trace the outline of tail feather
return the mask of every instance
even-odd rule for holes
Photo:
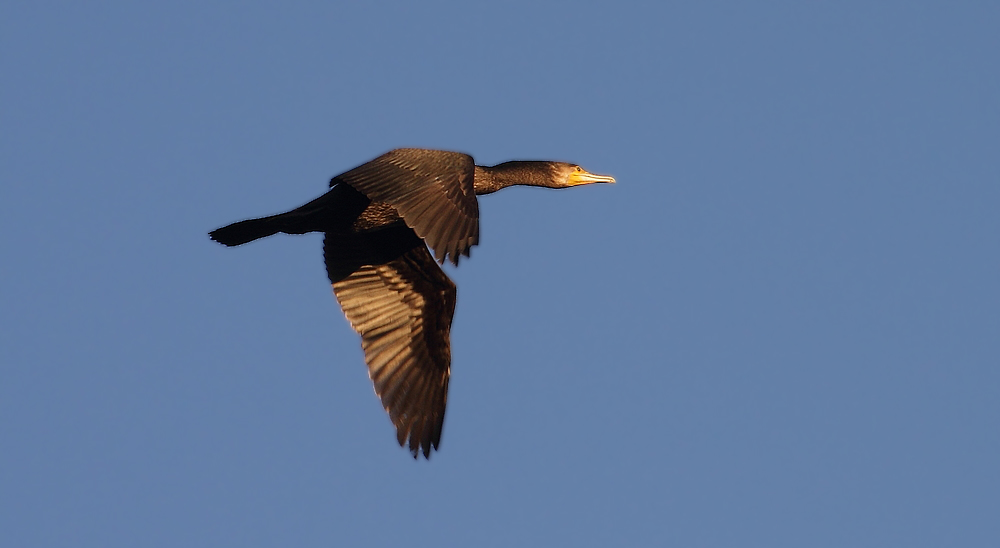
[[[237,246],[281,232],[288,234],[305,234],[311,232],[325,232],[330,229],[331,223],[335,224],[343,218],[347,224],[343,228],[350,225],[351,220],[362,212],[368,204],[369,200],[349,187],[339,185],[322,196],[306,204],[285,213],[237,222],[210,232],[211,239],[228,246]],[[351,193],[347,200],[342,199],[345,193]]]
[[[270,236],[281,231],[281,227],[274,217],[263,218],[240,221],[215,230],[209,233],[211,239],[227,246],[238,246],[260,238]]]

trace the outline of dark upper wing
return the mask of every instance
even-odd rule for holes
[[[361,336],[365,358],[374,387],[397,430],[397,439],[402,447],[409,437],[409,448],[415,458],[421,451],[426,458],[439,445],[445,410],[450,372],[450,329],[456,302],[456,287],[435,262],[424,245],[419,245],[387,263],[376,266],[366,265],[333,283],[333,290],[349,322]]]
[[[331,186],[344,181],[373,201],[385,202],[393,206],[404,220],[434,251],[436,258],[443,262],[447,256],[457,265],[460,254],[469,255],[469,249],[478,243],[479,232],[478,219],[478,205],[474,190],[475,163],[470,155],[454,152],[419,149],[396,149],[332,179]]]

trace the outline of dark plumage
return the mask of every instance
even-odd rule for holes
[[[476,195],[491,193],[508,186],[522,185],[558,188],[601,182],[614,182],[613,177],[593,175],[573,164],[536,161],[512,161],[489,167],[475,165],[471,156],[462,153],[419,149],[397,149],[331,179],[328,193],[296,209],[278,215],[238,222],[209,233],[212,239],[230,247],[277,233],[300,234],[311,232],[325,232],[324,251],[327,272],[336,297],[352,327],[361,335],[365,358],[375,390],[397,430],[399,445],[407,445],[415,458],[421,453],[426,457],[439,445],[446,403],[451,361],[449,334],[456,301],[456,287],[434,260],[458,263],[461,255],[469,256],[470,248],[479,242],[479,215]]]

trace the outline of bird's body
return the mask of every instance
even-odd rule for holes
[[[509,162],[490,167],[476,166],[471,157],[463,153],[418,149],[397,149],[331,179],[328,193],[300,207],[278,215],[234,223],[210,233],[212,239],[231,247],[280,232],[291,234],[325,232],[324,252],[327,271],[335,294],[353,328],[361,335],[366,362],[377,393],[397,430],[399,445],[407,444],[415,458],[421,451],[426,458],[440,442],[451,362],[449,333],[456,300],[456,287],[437,264],[428,247],[441,262],[447,259],[458,265],[460,255],[467,255],[479,239],[478,194],[487,194],[508,186],[523,185],[559,188],[597,182],[614,182],[614,178],[590,174],[575,165],[555,162]]]

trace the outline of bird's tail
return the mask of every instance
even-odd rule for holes
[[[273,235],[283,230],[281,219],[282,215],[240,221],[215,230],[209,233],[211,239],[227,246],[238,246],[252,241],[261,238]]]
[[[326,232],[331,217],[336,218],[337,212],[338,195],[344,193],[335,188],[324,195],[304,205],[287,212],[266,217],[246,220],[234,223],[210,232],[211,239],[228,246],[237,246],[281,232],[288,234],[303,234],[311,232]]]

